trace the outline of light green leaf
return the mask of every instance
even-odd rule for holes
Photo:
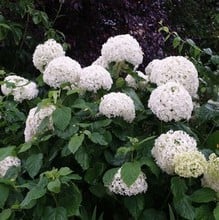
[[[67,215],[66,209],[62,207],[53,208],[51,207],[46,207],[44,211],[44,213],[42,217],[42,220],[68,220]]]
[[[0,214],[0,219],[3,220],[8,220],[10,217],[12,213],[11,209],[4,209]]]
[[[93,143],[99,144],[104,146],[108,144],[105,139],[104,135],[101,134],[97,132],[93,132],[89,138]]]
[[[54,125],[59,129],[63,131],[69,124],[71,119],[71,108],[63,106],[63,107],[58,108],[53,112],[52,116]]]
[[[5,203],[7,199],[9,194],[9,190],[8,187],[4,186],[6,185],[0,184],[0,208],[3,208]]]
[[[75,134],[70,140],[68,144],[68,149],[74,154],[79,148],[82,144],[84,140],[84,134],[79,134],[81,135]]]
[[[215,219],[215,220],[219,220],[219,204],[217,202],[217,205],[213,212]]]
[[[64,167],[60,168],[61,169],[57,172],[62,176],[65,176],[71,174],[73,171],[68,167]]]
[[[75,154],[75,158],[77,162],[81,165],[81,167],[85,170],[89,168],[89,163],[90,161],[88,153],[87,153],[85,148],[84,147],[80,147]]]
[[[32,145],[31,142],[27,142],[23,144],[22,144],[20,149],[19,152],[20,153],[25,152],[30,149]]]
[[[55,193],[59,193],[59,191],[60,193],[61,183],[59,179],[55,179],[54,181],[49,182],[47,186],[48,190]]]
[[[197,190],[190,196],[191,200],[192,201],[198,203],[207,203],[212,201],[216,201],[216,192],[213,190],[209,188],[202,188],[198,190]]]
[[[119,168],[113,168],[105,172],[105,173],[103,177],[103,181],[105,187],[106,185],[106,187],[110,185],[112,182],[115,174],[117,173],[118,169]]]
[[[15,146],[12,146],[8,147],[0,148],[0,161],[4,159],[5,157],[10,156],[14,156],[15,154]]]

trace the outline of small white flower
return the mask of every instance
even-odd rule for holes
[[[44,106],[39,109],[37,107],[30,109],[26,122],[26,126],[24,131],[25,141],[26,142],[27,142],[32,139],[33,136],[37,134],[38,129],[42,121],[47,117],[49,117],[49,122],[47,126],[48,129],[51,130],[53,129],[53,124],[51,115],[55,109],[55,106],[51,105],[46,105],[48,106]]]
[[[204,155],[201,152],[197,151],[193,151],[189,152],[185,152],[178,154],[175,156],[173,161],[175,173],[180,176],[183,177],[188,178],[192,177],[196,178],[204,173],[205,170],[207,165],[207,162]]]
[[[136,89],[138,88],[142,90],[145,88],[149,80],[147,75],[146,75],[140,71],[136,71],[138,75],[141,79],[137,84],[136,80],[129,74],[126,76],[125,80],[128,86],[133,88]]]
[[[81,75],[80,80],[79,87],[83,89],[83,90],[92,91],[96,93],[98,91],[96,90],[102,89],[109,90],[111,87],[113,83],[113,81],[109,72],[101,66],[97,65],[92,65],[83,69]]]
[[[145,173],[141,172],[138,177],[132,185],[128,187],[124,182],[122,179],[121,174],[121,167],[114,176],[112,183],[108,186],[109,190],[114,193],[117,194],[130,196],[135,195],[142,193],[144,193],[147,191],[148,185],[145,179],[146,179]]]
[[[155,141],[154,147],[152,148],[151,152],[153,156],[155,159],[157,165],[164,171],[169,174],[174,174],[174,157],[178,154],[185,152],[197,151],[197,145],[196,140],[183,131],[180,130],[175,132],[171,130],[165,134],[161,134]]]
[[[36,68],[41,72],[42,72],[46,69],[45,68],[51,60],[57,57],[64,56],[65,54],[65,53],[62,46],[53,39],[49,39],[43,44],[39,44],[36,48],[33,55],[33,63]]]
[[[60,88],[62,84],[67,83],[71,84],[71,88],[77,87],[80,77],[81,72],[82,70],[80,64],[76,61],[66,56],[62,56],[54,59],[47,66],[43,75],[43,79],[45,83],[54,88]]]
[[[192,112],[193,108],[192,98],[191,97],[185,88],[179,84],[174,82],[169,82],[165,84],[160,86],[153,90],[151,94],[148,102],[148,106],[157,117],[162,121],[163,121],[167,122],[172,120],[177,121],[179,121],[183,119],[189,120],[191,117]]]
[[[29,100],[33,99],[33,98],[37,97],[38,93],[38,91],[36,83],[30,81],[22,77],[15,75],[10,75],[12,76],[7,76],[4,80],[5,83],[1,86],[1,90],[4,95],[13,95],[15,101],[21,102],[26,99]]]
[[[21,162],[19,158],[12,156],[7,156],[7,157],[0,161],[0,177],[4,177],[7,172],[12,166],[16,166],[17,167],[21,165]]]
[[[107,60],[103,59],[105,58],[101,56],[97,58],[92,64],[93,65],[97,65],[101,66],[106,69],[108,67],[108,63]]]
[[[198,73],[193,63],[184,57],[180,56],[171,56],[165,58],[161,60],[154,60],[147,66],[145,70],[148,75],[149,73],[149,80],[159,86],[171,81],[174,82],[178,83],[184,86],[184,87],[189,93],[192,97],[196,96],[199,84]]]
[[[135,108],[133,100],[127,95],[124,93],[116,92],[118,93],[113,92],[103,96],[100,103],[99,108],[99,112],[109,118],[114,117],[121,117],[126,121],[130,123],[134,120],[135,116]]]
[[[139,44],[135,38],[128,34],[124,34],[126,35],[118,35],[114,37],[110,37],[105,44],[102,45],[101,53],[103,58],[108,64],[112,62],[119,62],[126,61],[134,66],[138,66],[142,63],[143,59],[143,53],[141,48]]]

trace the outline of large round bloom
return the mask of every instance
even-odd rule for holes
[[[14,156],[7,156],[7,157],[0,161],[0,177],[4,177],[10,167],[11,168],[12,166],[16,166],[17,167],[21,165],[21,163],[20,159]]]

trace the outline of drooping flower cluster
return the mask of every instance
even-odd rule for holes
[[[191,116],[193,108],[192,98],[191,97],[188,92],[184,88],[184,87],[177,83],[173,82],[169,82],[165,84],[160,86],[153,90],[151,94],[148,102],[148,106],[157,117],[162,121],[163,121],[167,122],[172,120],[177,121],[184,119],[189,120]]]
[[[186,152],[180,153],[174,156],[173,163],[175,173],[180,176],[183,177],[187,178],[192,177],[196,178],[204,173],[205,170],[207,165],[207,162],[204,155],[201,152],[197,151],[193,151],[189,152]]]
[[[202,184],[204,187],[208,187],[216,191],[217,192],[219,192],[219,157],[215,156],[217,155],[215,154],[214,153],[209,156],[209,160],[208,161],[206,170],[202,179]]]
[[[21,163],[20,159],[14,156],[7,156],[7,157],[0,161],[0,177],[4,177],[7,172],[9,169],[10,168],[14,166],[18,167],[19,165],[20,167]]]
[[[38,91],[36,83],[30,81],[22,77],[15,75],[11,75],[4,78],[4,84],[2,84],[1,89],[2,93],[7,96],[8,95],[13,95],[15,101],[21,102],[26,99],[29,100],[33,99],[33,98],[37,97],[38,93]]]
[[[133,100],[127,95],[125,93],[117,92],[112,92],[108,94],[103,96],[100,103],[99,108],[99,112],[109,118],[114,117],[121,117],[126,121],[130,123],[134,120],[135,116],[135,108]]]
[[[153,156],[155,159],[157,165],[165,172],[169,174],[174,174],[174,157],[178,154],[186,152],[190,152],[197,151],[197,149],[196,144],[197,146],[196,140],[183,131],[179,130],[180,131],[173,131],[171,130],[164,134],[161,134],[155,141],[154,147],[153,147],[151,152]]]
[[[80,80],[79,87],[83,89],[83,90],[92,91],[96,93],[98,91],[96,90],[102,89],[109,90],[111,87],[113,83],[113,81],[109,72],[101,66],[97,65],[92,65],[83,69],[81,75]]]
[[[198,75],[198,73],[193,63],[184,57],[180,56],[171,56],[165,58],[161,60],[155,60],[148,64],[148,65],[145,70],[148,75],[149,73],[149,80],[159,86],[171,81],[174,82],[178,83],[184,86],[184,88],[188,91],[191,96],[196,96],[199,84]]]
[[[36,68],[41,72],[42,72],[46,69],[45,68],[51,60],[57,57],[64,56],[65,54],[64,50],[63,50],[62,46],[53,39],[49,39],[43,44],[39,44],[36,48],[33,55],[33,63]]]
[[[103,58],[100,58],[105,60],[103,63],[107,62],[108,64],[112,62],[117,62],[126,61],[134,66],[138,66],[142,63],[143,59],[143,53],[141,48],[137,40],[130,35],[128,34],[124,34],[126,35],[118,35],[114,37],[110,37],[107,41],[107,42],[102,45],[101,53],[102,57]]]
[[[47,117],[49,118],[47,126],[48,131],[53,129],[53,124],[51,115],[55,109],[55,106],[53,105],[46,105],[48,106],[44,106],[40,107],[40,109],[37,107],[30,109],[26,122],[26,126],[24,132],[25,138],[25,142],[27,142],[31,140],[33,136],[37,134],[38,130],[39,127],[42,121]]]
[[[114,193],[117,194],[130,196],[135,195],[142,193],[144,193],[147,191],[148,185],[145,179],[147,179],[146,178],[145,174],[141,172],[137,179],[135,181],[131,186],[127,186],[124,182],[121,176],[121,167],[114,176],[112,183],[108,186],[109,190]]]
[[[66,56],[62,56],[54,59],[48,64],[43,75],[43,79],[45,83],[54,88],[59,88],[64,84],[69,83],[71,88],[75,88],[78,84],[79,80],[80,80],[81,68],[80,64],[76,61]]]
[[[136,71],[138,75],[141,79],[139,82],[135,82],[137,81],[129,74],[126,76],[125,80],[128,86],[133,88],[136,89],[138,88],[142,90],[145,88],[149,80],[148,81],[148,76],[143,73],[140,71]]]

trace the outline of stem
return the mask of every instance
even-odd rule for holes
[[[52,196],[55,202],[57,208],[59,206],[58,203],[58,202],[54,193],[51,193]]]
[[[53,27],[55,23],[58,18],[59,15],[62,8],[62,4],[64,3],[60,3],[59,7],[54,20],[53,21],[53,25],[52,25]]]

